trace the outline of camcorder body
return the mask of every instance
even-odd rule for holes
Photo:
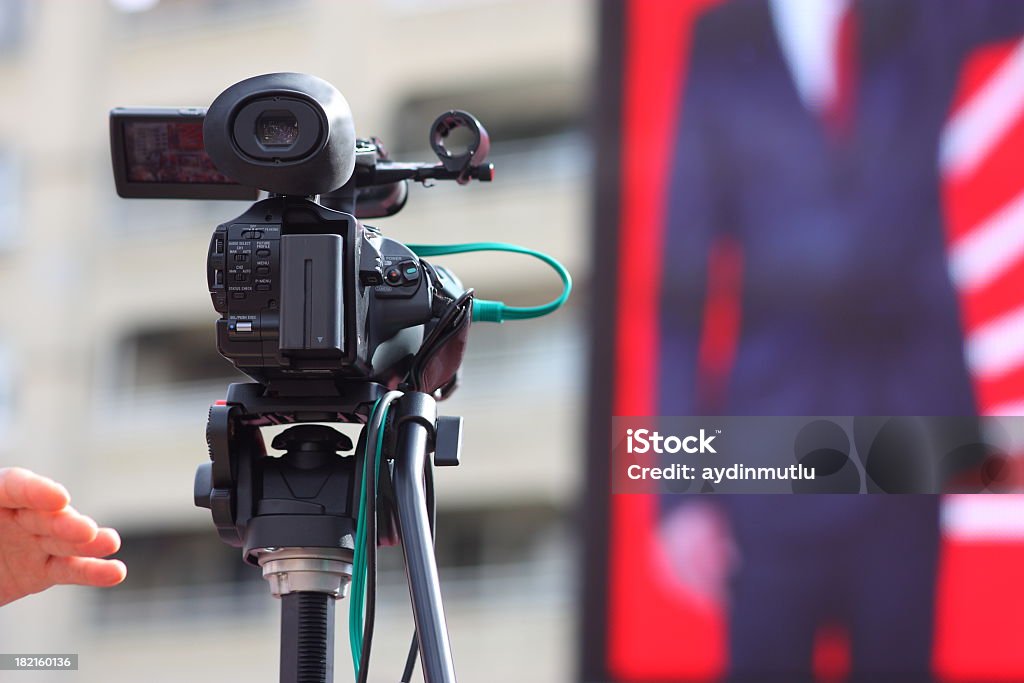
[[[268,194],[240,215],[215,227],[207,258],[208,285],[214,307],[221,317],[216,324],[218,350],[240,370],[273,391],[289,393],[296,381],[319,380],[343,382],[355,379],[443,395],[453,387],[472,314],[472,295],[449,270],[424,262],[409,248],[362,223],[361,219],[393,215],[405,205],[409,181],[455,180],[460,183],[491,179],[494,167],[484,163],[489,146],[486,130],[470,114],[454,110],[442,114],[431,126],[430,141],[440,163],[426,164],[392,162],[378,139],[357,139],[350,110],[342,95],[326,81],[305,74],[283,73],[253,77],[229,87],[208,108],[116,109],[110,113],[112,157],[117,192],[124,198],[256,199],[260,190]],[[446,137],[455,128],[467,128],[474,140],[459,151],[445,148]]]
[[[435,289],[439,284],[452,301],[462,292],[457,280],[434,270],[433,279],[410,249],[366,227],[352,215],[327,208],[305,199],[274,197],[257,202],[242,215],[215,228],[208,256],[208,283],[215,310],[222,315],[217,322],[217,341],[220,352],[246,373],[265,385],[277,379],[323,375],[374,380],[393,387],[409,370],[407,363],[423,343],[426,325],[432,320]]]

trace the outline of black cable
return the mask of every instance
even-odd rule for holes
[[[359,683],[366,683],[368,679],[368,672],[375,618],[376,574],[376,497],[375,493],[376,471],[376,444],[369,441],[372,435],[368,435],[366,453],[371,454],[369,458],[364,457],[364,467],[366,471],[364,492],[366,511],[366,542],[367,574],[365,611],[362,650],[360,654]]]
[[[433,353],[442,337],[448,335],[459,314],[466,314],[467,302],[471,302],[475,294],[473,289],[468,289],[447,306],[435,325],[426,336],[419,350],[414,357],[411,366],[410,377],[414,390],[423,391],[422,382],[422,365]],[[454,329],[458,329],[458,325],[454,325]]]
[[[400,683],[410,683],[414,670],[417,659],[418,647],[415,631],[414,632],[410,645],[403,674]]]
[[[433,470],[431,461],[428,457],[425,464],[424,479],[425,489],[428,507],[430,508],[430,526],[431,536],[436,549],[436,502],[434,488]],[[402,677],[400,683],[410,683],[416,663],[418,648],[416,633],[414,632],[411,641],[410,647]]]
[[[366,595],[362,653],[360,653],[359,683],[367,683],[368,672],[375,618],[375,604],[377,580],[376,556],[377,552],[376,485],[376,434],[367,434],[365,453],[372,454],[369,458],[364,457],[364,468],[366,468],[365,485],[362,495],[366,496],[366,530],[365,546],[367,570]],[[380,423],[379,429],[384,431],[384,444],[387,444],[386,419]],[[388,403],[379,407],[387,410]],[[382,452],[381,460],[385,459]],[[370,425],[368,421],[367,431]]]

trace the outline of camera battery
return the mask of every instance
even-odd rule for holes
[[[344,354],[343,238],[336,234],[302,235],[285,235],[281,240],[281,294],[279,347],[282,355],[298,358],[336,358]]]

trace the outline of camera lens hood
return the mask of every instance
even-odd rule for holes
[[[276,73],[252,77],[232,85],[217,97],[207,111],[203,128],[204,142],[207,152],[219,171],[241,184],[259,188],[275,194],[306,196],[328,192],[344,185],[353,174],[355,162],[355,131],[350,108],[341,93],[328,82],[311,75],[295,73]]]

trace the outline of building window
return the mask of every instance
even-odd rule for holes
[[[160,199],[139,199],[127,200],[117,197],[111,182],[110,190],[104,195],[108,198],[111,218],[108,222],[112,229],[123,235],[144,238],[158,237],[162,239],[175,236],[212,233],[216,226],[237,217],[250,206],[240,201]]]
[[[480,83],[445,92],[412,93],[397,107],[392,126],[392,139],[384,141],[397,159],[434,158],[428,143],[429,126],[438,115],[450,109],[466,110],[478,118],[487,130],[491,141],[490,159],[501,162],[501,176],[574,173],[586,168],[589,162],[589,149],[583,126],[587,92],[581,83],[565,78],[539,75],[510,82]]]
[[[28,3],[24,0],[0,0],[0,57],[9,55],[18,51],[24,43],[28,27]]]
[[[122,547],[116,556],[129,567],[128,578],[115,590],[103,592],[94,602],[93,615],[97,622],[112,625],[147,622],[157,625],[169,619],[194,619],[227,614],[234,619],[270,608],[270,594],[259,569],[241,562],[240,551],[221,543],[212,527],[208,530],[182,531],[159,531],[148,533],[122,534]]]
[[[96,596],[92,615],[98,623],[121,627],[126,623],[162,625],[171,620],[193,620],[218,616],[236,619],[277,610],[260,569],[244,563],[237,549],[222,544],[211,525],[210,529],[139,532],[123,534],[122,548],[116,556],[130,568],[124,585]],[[523,583],[523,592],[568,589],[559,583],[569,569],[559,565],[567,556],[568,535],[564,514],[551,506],[512,505],[503,507],[473,507],[438,511],[436,553],[445,590],[456,600],[490,600],[493,596],[492,581],[513,581]],[[378,555],[379,585],[391,595],[402,595],[399,586],[406,581],[400,548],[382,548]]]
[[[20,236],[18,228],[21,221],[21,200],[22,192],[20,163],[17,155],[9,150],[0,150],[0,249],[8,248],[16,244]]]
[[[111,7],[118,12],[120,28],[130,36],[149,33],[154,34],[181,31],[193,32],[197,29],[231,25],[286,13],[292,16],[306,4],[309,0],[108,0]]]
[[[135,331],[129,334],[121,341],[118,357],[122,359],[122,387],[137,392],[168,390],[183,386],[212,383],[222,384],[240,377],[231,364],[217,352],[214,327],[212,323],[186,326],[150,328]]]
[[[15,402],[15,362],[11,348],[5,343],[0,342],[0,443],[9,443],[12,429],[14,424]]]

